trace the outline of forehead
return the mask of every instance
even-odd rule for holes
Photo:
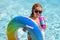
[[[37,7],[34,9],[41,10],[43,9],[41,7]]]

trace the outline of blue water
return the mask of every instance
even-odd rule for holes
[[[43,15],[44,15],[46,19],[46,21],[47,29],[43,32],[45,32],[45,40],[60,40],[60,0],[0,0],[0,40],[7,40],[6,31],[7,26],[10,20],[17,16],[21,15],[26,16],[28,17],[31,13],[31,9],[33,4],[38,3],[42,4],[43,8],[42,16]],[[24,38],[22,39],[24,40]],[[26,38],[25,40],[27,40]],[[24,36],[24,35],[23,34],[23,36]]]

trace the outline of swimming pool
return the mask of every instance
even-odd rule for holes
[[[45,40],[60,40],[59,36],[60,38],[60,3],[59,5],[60,0],[28,0],[30,1],[26,0],[0,0],[0,40],[7,40],[6,32],[7,24],[8,24],[10,20],[17,16],[22,15],[27,16],[28,17],[31,13],[31,8],[34,3],[38,3],[42,4],[43,8],[43,12],[42,15],[44,15],[46,19],[47,24],[46,22],[47,26],[47,29],[43,32],[45,32]],[[21,39],[24,40],[28,40],[23,37],[26,37],[27,34],[25,33],[22,34],[26,34],[21,37],[25,39]],[[18,31],[19,36],[20,38],[20,35]],[[22,32],[21,31],[21,33],[22,33]]]

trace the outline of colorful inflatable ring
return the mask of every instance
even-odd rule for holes
[[[25,28],[27,31],[28,29],[28,31],[31,35],[32,40],[43,40],[42,34],[40,30],[34,21],[30,18],[28,18],[23,16],[20,16],[16,17],[9,22],[7,29],[7,36],[8,40],[17,40],[19,39],[16,39],[15,34],[16,31],[20,28]]]

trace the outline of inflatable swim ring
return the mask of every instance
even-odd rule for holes
[[[32,40],[43,40],[42,34],[40,30],[34,21],[30,18],[28,18],[23,16],[19,16],[14,18],[9,22],[7,29],[7,36],[8,40],[17,40],[19,39],[16,39],[15,34],[16,31],[20,28],[25,28],[27,31],[28,29],[28,31],[31,35]]]

